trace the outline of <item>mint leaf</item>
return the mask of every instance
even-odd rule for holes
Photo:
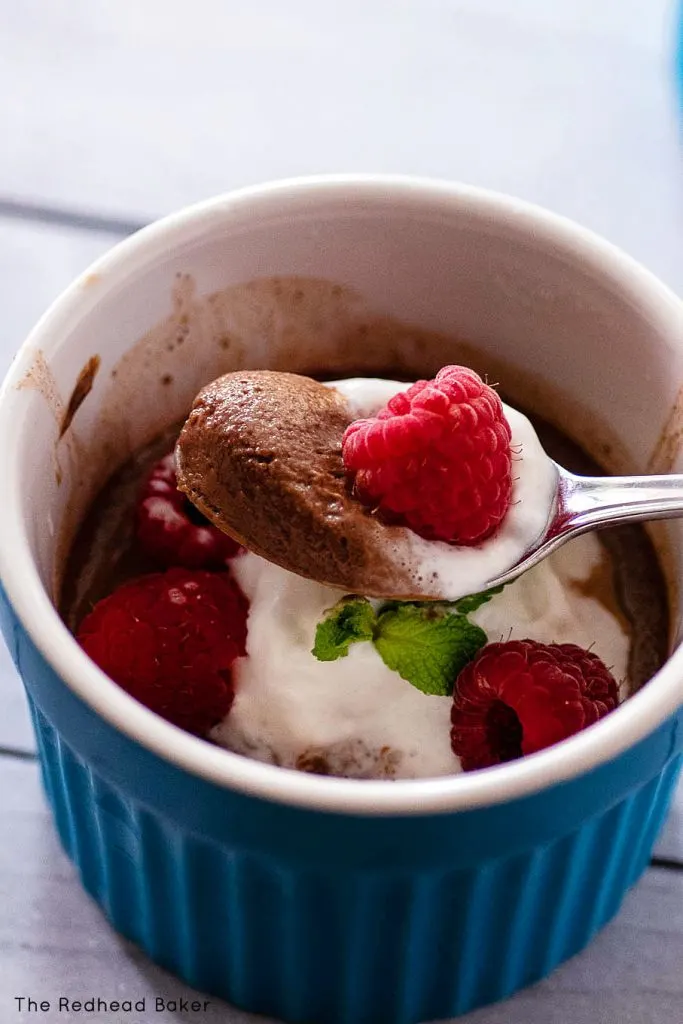
[[[425,604],[402,604],[382,611],[378,617],[374,641],[376,649],[387,666],[424,693],[444,696],[452,694],[453,684],[459,672],[487,642],[486,633],[461,614],[445,613],[436,607]]]
[[[349,596],[342,599],[326,612],[325,618],[316,626],[315,642],[311,652],[319,661],[333,661],[348,655],[350,644],[358,642],[372,640],[376,619],[374,610],[368,599]]]
[[[502,584],[488,590],[467,596],[453,603],[452,607],[461,614],[466,615],[476,610],[481,606],[489,601],[496,595],[502,592],[506,584]]]

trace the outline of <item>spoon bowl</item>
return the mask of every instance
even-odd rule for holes
[[[288,571],[346,593],[405,601],[454,601],[486,588],[488,577],[508,571],[546,530],[557,489],[557,475],[528,418],[504,405],[517,461],[513,501],[498,531],[478,546],[460,546],[422,537],[405,525],[388,521],[356,496],[342,460],[342,439],[347,425],[378,401],[377,385],[393,394],[408,384],[361,379],[323,383],[305,376],[272,371],[242,371],[220,377],[200,391],[175,447],[178,486],[211,522],[249,550]],[[374,399],[368,407],[368,386]]]

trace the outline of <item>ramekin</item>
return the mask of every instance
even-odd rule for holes
[[[304,1024],[404,1024],[452,1016],[512,994],[581,949],[613,915],[646,865],[670,800],[683,752],[683,660],[678,592],[683,574],[683,532],[674,522],[656,534],[672,595],[672,655],[655,677],[617,711],[581,734],[527,759],[461,777],[392,782],[343,780],[297,773],[248,760],[183,733],[132,700],[89,661],[60,620],[53,604],[69,541],[93,493],[130,451],[183,414],[199,386],[223,371],[244,366],[347,372],[394,370],[426,374],[448,361],[465,361],[501,380],[512,398],[554,421],[614,472],[680,470],[683,423],[683,306],[661,283],[617,249],[567,220],[511,198],[450,183],[393,177],[337,176],[275,183],[218,197],[164,219],[118,245],[72,285],[44,316],[15,359],[0,396],[0,480],[0,614],[3,632],[25,684],[36,732],[44,784],[63,845],[114,927],[192,985],[249,1010]]]

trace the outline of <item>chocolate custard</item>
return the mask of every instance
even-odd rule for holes
[[[136,544],[134,536],[134,508],[141,483],[153,463],[172,448],[182,424],[177,424],[141,450],[112,476],[89,511],[78,533],[67,562],[59,607],[67,625],[73,632],[98,600],[110,593],[125,580],[158,568]],[[599,536],[606,556],[588,580],[573,584],[602,603],[625,624],[630,635],[629,678],[631,692],[643,685],[661,666],[667,655],[668,633],[668,604],[664,580],[654,548],[644,528],[639,525],[626,525],[602,531]],[[594,475],[605,472],[564,434],[536,417],[530,416],[542,444],[551,457],[574,472]]]
[[[310,578],[333,583],[340,589],[372,596],[399,593],[411,597],[411,578],[401,560],[377,557],[383,548],[383,524],[352,496],[345,477],[339,441],[353,417],[341,394],[307,376],[266,371],[244,372],[222,376],[202,390],[183,428],[176,454],[179,486],[214,525],[222,529],[227,502],[230,512],[231,535],[255,553]]]

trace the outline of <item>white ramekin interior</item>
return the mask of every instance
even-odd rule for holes
[[[390,364],[418,374],[459,358],[500,377],[508,394],[554,420],[615,471],[680,470],[677,414],[683,371],[683,306],[659,281],[613,247],[566,220],[512,199],[464,186],[402,178],[337,176],[277,183],[219,197],[162,220],[117,246],[76,281],[43,317],[15,359],[0,396],[0,476],[6,486],[0,510],[0,577],[15,610],[34,643],[68,686],[110,723],[164,758],[221,785],[289,804],[358,814],[398,814],[452,811],[509,800],[575,776],[619,754],[652,731],[683,704],[683,654],[677,650],[651,682],[609,717],[577,736],[544,752],[498,768],[456,777],[388,783],[333,779],[288,771],[242,758],[181,732],[131,699],[92,664],[64,627],[53,605],[54,582],[67,538],[99,485],[131,450],[183,415],[198,387],[221,372],[242,366],[361,371]],[[668,576],[676,589],[683,571],[683,531],[673,522],[662,535]],[[100,359],[91,389],[61,438],[67,404],[80,373],[93,357]],[[673,622],[675,644],[681,624]]]

